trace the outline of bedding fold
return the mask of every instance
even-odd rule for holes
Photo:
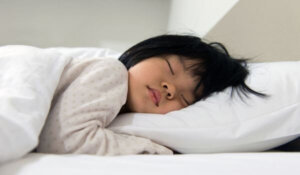
[[[62,72],[65,66],[69,62],[69,57],[64,57],[59,52],[53,51],[49,51],[29,46],[4,46],[0,48],[0,163],[18,158],[29,152],[37,146],[38,142],[38,137],[46,119],[53,95],[60,78]]]

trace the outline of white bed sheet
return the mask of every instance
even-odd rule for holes
[[[0,166],[0,174],[3,175],[87,175],[115,175],[119,174],[126,175],[164,175],[168,174],[177,175],[201,175],[199,174],[208,175],[284,175],[282,174],[296,175],[300,175],[300,153],[268,152],[263,153],[235,153],[213,154],[192,154],[167,156],[161,155],[138,155],[111,157],[105,157],[86,155],[58,155],[31,153],[21,159],[10,162]]]

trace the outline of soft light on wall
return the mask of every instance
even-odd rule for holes
[[[211,29],[221,20],[224,16],[239,0],[171,0],[170,5],[170,12],[168,26],[168,31],[171,33],[195,33],[200,36],[205,36],[209,31]]]

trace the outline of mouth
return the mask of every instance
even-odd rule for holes
[[[158,108],[159,104],[161,96],[159,91],[155,89],[153,89],[148,86],[147,87],[149,91],[149,94],[150,98]]]

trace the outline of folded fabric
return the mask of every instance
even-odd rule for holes
[[[42,49],[30,46],[14,45],[0,47],[0,163],[18,158],[26,154],[32,150],[37,146],[39,135],[44,124],[50,108],[51,101],[63,70],[72,58],[81,59],[99,57],[118,57],[119,53],[107,48],[86,48],[82,47],[74,48],[59,47]]]
[[[5,46],[0,48],[0,163],[3,162],[21,157],[33,149],[38,144],[38,137],[46,118],[51,102],[52,97],[64,67],[68,61],[68,57],[63,57],[59,52],[53,51],[48,51],[28,46]]]

